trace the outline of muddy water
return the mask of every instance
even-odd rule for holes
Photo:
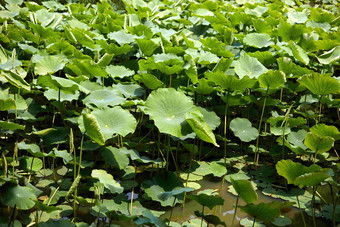
[[[219,217],[221,221],[225,223],[227,226],[231,226],[234,212],[233,204],[236,204],[236,196],[235,196],[228,192],[229,183],[225,183],[223,189],[221,196],[225,201],[223,206],[218,206],[215,211],[215,207],[212,211],[208,208],[204,208],[204,214],[214,214]],[[183,210],[183,205],[179,205],[174,208],[171,220],[180,223],[187,221],[193,218],[197,218],[193,212],[197,210],[201,212],[203,207],[195,201],[187,201]],[[304,226],[298,209],[293,207],[286,210],[283,215],[291,219],[293,223],[289,226],[300,227]],[[214,182],[203,180],[199,182],[202,187],[200,190],[209,189],[219,189],[220,185],[220,182]],[[264,202],[267,203],[274,201],[278,201],[283,202],[283,200],[277,199],[270,197],[264,195],[258,191],[258,199],[256,203]],[[233,226],[241,226],[239,222],[248,215],[237,209],[236,214],[236,218]],[[308,226],[313,226],[312,220],[306,213],[304,213],[307,225]],[[322,220],[317,220],[317,227],[329,226],[321,221]],[[170,210],[160,217],[163,219],[169,219],[170,214]],[[239,200],[239,205],[245,205],[241,198]],[[269,226],[274,226],[276,225],[270,224]]]

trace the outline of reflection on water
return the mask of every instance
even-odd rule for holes
[[[211,210],[209,208],[205,208],[204,213],[207,214],[214,214],[219,217],[221,221],[225,223],[227,226],[231,226],[234,212],[233,204],[237,203],[236,202],[236,196],[235,196],[228,192],[229,183],[225,183],[221,195],[225,202],[223,206],[219,206]],[[182,205],[179,205],[174,208],[171,220],[180,223],[182,223],[196,217],[194,215],[194,211],[197,210],[201,211],[202,207],[200,204],[195,201],[187,201],[183,210]],[[289,226],[294,226],[299,227],[303,226],[302,218],[301,218],[299,210],[293,207],[282,211],[283,215],[291,219],[293,223]],[[220,182],[214,182],[203,180],[199,182],[202,187],[200,190],[209,189],[216,189],[218,190],[220,186]],[[262,193],[258,192],[258,199],[256,203],[264,202],[267,203],[274,201],[278,201],[282,202],[284,200],[276,199],[263,195]],[[233,226],[241,226],[239,221],[247,217],[247,214],[243,213],[238,208],[236,214],[236,219]],[[313,226],[312,220],[306,213],[304,213],[307,225],[308,226]],[[322,220],[317,220],[317,227],[329,226],[321,221]],[[168,219],[170,215],[170,209],[160,218],[164,219]],[[245,205],[241,198],[239,200],[239,205]],[[266,226],[275,226],[273,223]]]

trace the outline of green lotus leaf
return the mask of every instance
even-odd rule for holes
[[[224,204],[224,200],[220,197],[217,197],[213,195],[209,195],[204,193],[202,193],[198,195],[187,195],[187,198],[194,200],[203,206],[205,206],[211,209],[216,206],[218,205],[222,205]]]
[[[97,77],[101,77],[106,78],[108,73],[98,64],[100,63],[95,63],[93,60],[89,59],[85,58],[87,59],[78,58],[80,59],[73,59],[72,63],[68,64],[67,67],[69,69],[76,75],[79,77],[77,78],[84,76],[89,76],[92,78]]]
[[[303,142],[306,137],[307,133],[307,131],[302,129],[296,132],[293,131],[288,135],[287,140],[291,145],[295,147],[299,147],[303,149],[303,150],[307,149]]]
[[[101,145],[104,145],[105,143],[105,139],[100,127],[100,126],[95,116],[91,114],[83,114],[83,125],[84,129],[89,137],[96,142]]]
[[[294,182],[295,185],[312,186],[318,185],[320,183],[326,179],[330,177],[329,175],[323,172],[314,172],[310,173],[307,173],[297,177]]]
[[[253,9],[247,8],[245,8],[245,13],[251,15],[258,17],[261,17],[266,11],[267,13],[268,7],[257,6],[257,7]]]
[[[48,89],[48,90],[44,92],[44,96],[49,100],[58,100],[59,102],[59,97],[61,102],[68,101],[70,102],[74,100],[78,100],[79,95],[80,95],[78,91],[74,91],[76,92],[73,94],[68,94],[61,90],[60,91],[60,98],[58,91],[53,89]]]
[[[159,199],[164,200],[164,201],[169,199],[169,198],[177,196],[183,193],[193,191],[193,188],[187,187],[177,187],[173,189],[174,190],[164,192],[158,195]]]
[[[30,86],[22,77],[17,74],[10,71],[6,72],[2,71],[1,74],[3,76],[7,79],[7,81],[18,88],[20,88],[29,91],[31,90]]]
[[[317,74],[319,73],[314,73],[312,74],[306,75],[298,79],[299,83],[304,86],[308,89],[313,93],[317,95],[324,95],[340,93],[340,82],[336,79],[327,75]]]
[[[198,108],[200,112],[203,116],[204,121],[208,124],[211,129],[214,130],[220,125],[221,121],[219,117],[217,116],[215,112],[207,109],[206,108],[198,107]]]
[[[286,79],[284,73],[280,71],[269,71],[266,73],[261,75],[258,79],[260,86],[260,87],[267,88],[276,88],[284,86]]]
[[[226,174],[227,173],[227,169],[222,165],[217,162],[209,162],[198,161],[194,167],[195,169],[192,173],[196,175],[203,176],[205,176],[211,174],[215,176],[216,177],[220,177]]]
[[[16,108],[16,103],[14,99],[9,98],[7,99],[0,99],[0,111],[4,111],[11,110]]]
[[[145,113],[150,115],[150,119],[154,120],[155,124],[161,133],[166,133],[178,137],[182,137],[187,135],[192,132],[190,125],[185,121],[184,115],[189,112],[195,111],[197,109],[193,104],[192,100],[186,96],[183,92],[177,91],[173,88],[162,88],[152,92],[147,99],[145,105]]]
[[[270,130],[274,135],[279,136],[284,134],[286,135],[290,134],[291,130],[291,129],[288,123],[286,126],[284,122],[282,122],[286,119],[282,116],[277,116],[279,117],[270,117],[267,121],[269,124],[270,122]]]
[[[143,53],[147,56],[151,56],[155,50],[160,46],[153,41],[148,39],[135,39],[138,46]]]
[[[20,130],[24,130],[25,128],[25,126],[17,124],[18,123],[3,121],[0,120],[0,129],[9,130],[13,131],[18,129]]]
[[[304,143],[307,147],[313,151],[318,154],[321,154],[330,150],[334,145],[334,141],[335,141],[333,137],[326,136],[322,137],[313,132],[308,132],[310,133],[307,133]]]
[[[340,133],[338,129],[335,126],[331,125],[331,126],[323,124],[316,124],[318,125],[314,125],[311,129],[310,127],[310,132],[317,134],[320,137],[330,137],[334,138],[335,141],[340,139]]]
[[[137,36],[125,33],[124,29],[119,31],[115,32],[112,32],[108,34],[108,38],[115,41],[119,44],[126,44],[136,41],[133,39],[138,37]]]
[[[114,180],[112,175],[107,173],[105,170],[93,169],[91,175],[92,177],[98,179],[104,186],[106,188],[112,193],[122,193],[124,190],[122,186]]]
[[[295,183],[295,180],[299,177],[309,173],[319,172],[323,171],[321,167],[315,164],[312,165],[308,167],[305,166],[300,163],[297,163],[290,160],[281,160],[276,164],[276,168],[279,175],[282,176],[287,179],[288,184],[291,184],[300,185]]]
[[[211,143],[218,147],[220,146],[216,143],[216,139],[214,134],[208,124],[206,123],[201,115],[194,112],[187,112],[184,116],[185,119],[189,124],[198,137],[204,141]]]
[[[307,14],[304,12],[297,12],[292,11],[288,12],[288,17],[287,22],[291,24],[299,23],[301,24],[305,23],[308,19]]]
[[[128,166],[129,162],[128,155],[120,150],[123,150],[113,147],[109,146],[109,147],[102,148],[100,151],[105,161],[105,162],[114,167],[118,167],[119,169],[123,170]]]
[[[248,76],[251,78],[260,78],[258,77],[269,70],[263,66],[256,58],[251,57],[248,55],[244,55],[240,57],[240,59],[236,62],[235,67],[235,71],[236,73],[239,77],[241,79],[246,76]]]
[[[332,49],[324,53],[317,57],[319,62],[322,64],[328,65],[339,60],[340,58],[340,46],[337,46]]]
[[[249,33],[243,38],[243,42],[248,45],[251,46],[258,48],[268,47],[269,46],[274,45],[274,42],[271,41],[271,39],[270,35],[266,34],[258,33]]]
[[[256,191],[255,191],[253,186],[249,180],[234,180],[231,178],[230,178],[232,185],[234,188],[236,192],[247,204],[256,202],[258,198]]]
[[[1,199],[3,203],[4,204],[13,208],[15,207],[22,210],[28,210],[32,208],[35,204],[34,200],[37,200],[36,195],[35,195],[33,190],[28,187],[24,187],[17,185],[15,186],[9,186],[5,188],[5,192],[2,194]]]
[[[164,86],[163,82],[159,80],[156,76],[152,75],[153,74],[141,73],[143,74],[138,74],[134,76],[134,79],[140,82],[144,83],[144,85],[148,88],[152,90],[156,90],[157,88],[164,87]]]
[[[35,74],[40,75],[52,74],[64,68],[65,64],[61,57],[54,56],[48,55],[41,59],[36,65],[34,69]]]
[[[290,41],[290,48],[292,52],[294,57],[299,61],[303,63],[304,65],[308,65],[309,63],[309,58],[308,56],[302,48],[293,41]]]
[[[198,80],[197,79],[197,84],[196,88],[194,88],[195,90],[198,94],[207,95],[214,91],[214,88],[211,86],[209,81],[203,78]]]
[[[242,91],[246,89],[246,88],[250,88],[253,87],[256,82],[256,81],[251,79],[247,76],[244,77],[240,80],[235,77],[236,76],[231,75],[227,75],[220,71],[216,71],[218,72],[210,72],[206,73],[208,80],[213,82],[217,85],[221,86],[224,90],[231,91]]]
[[[116,66],[110,65],[106,67],[106,72],[113,78],[118,77],[120,78],[129,77],[135,74],[136,73],[132,70],[125,68],[127,67],[121,66]]]
[[[276,226],[288,226],[292,224],[292,220],[290,218],[283,216],[279,216],[273,221],[271,222]]]
[[[150,221],[147,222],[147,223],[152,223],[153,224],[158,227],[165,227],[167,226],[163,220],[158,217],[157,217],[149,210],[144,210],[142,213],[143,216],[150,220]],[[143,219],[143,225],[145,223],[146,223]],[[137,223],[140,224],[142,223]],[[135,222],[137,222],[136,220]]]
[[[84,114],[84,123],[79,117],[78,124],[81,131],[85,131],[91,138],[101,145],[104,145],[105,141],[113,137],[114,134],[118,134],[124,137],[125,136],[130,133],[133,133],[136,127],[136,121],[132,114],[118,106],[113,108],[99,109],[94,110],[91,114]]]
[[[258,135],[258,131],[256,128],[252,127],[251,123],[248,119],[244,118],[234,118],[230,123],[230,129],[234,132],[235,136],[236,136],[244,142],[249,142],[256,139]]]
[[[145,94],[145,89],[137,84],[119,84],[121,83],[113,85],[112,86],[113,88],[117,90],[124,96],[127,98],[136,98],[141,96]]]
[[[124,103],[125,99],[119,92],[115,90],[104,89],[102,90],[96,90],[91,92],[83,101],[83,102],[86,106],[91,107],[94,105],[98,108],[104,108],[110,106],[116,106]]]
[[[271,206],[270,202],[269,204],[261,202],[261,203],[255,205],[253,204],[248,204],[245,206],[239,206],[241,210],[251,216],[257,220],[266,221],[272,221],[280,214],[280,210],[279,209],[272,206]]]
[[[45,157],[50,155],[50,153],[46,154],[40,151],[40,147],[38,145],[34,144],[26,144],[25,142],[21,142],[19,143],[18,144],[18,149],[22,150],[26,150],[32,155],[35,157],[39,157],[40,158]]]
[[[37,84],[43,87],[48,87],[50,88],[58,91],[61,90],[65,93],[68,94],[73,94],[77,91],[82,89],[80,85],[73,81],[68,79],[63,78],[50,75],[41,75],[43,76],[39,76],[37,80]]]
[[[30,157],[26,156],[22,156],[20,160],[20,165],[23,169],[24,171],[29,172],[35,172],[39,171],[42,167],[42,160],[41,160],[38,158]]]
[[[261,221],[256,221],[255,219],[255,223],[253,217],[252,219],[247,217],[240,220],[240,225],[246,227],[265,227],[266,225]]]
[[[161,199],[159,197],[162,193],[169,192],[169,193],[174,190],[176,190],[180,188],[184,188],[183,184],[176,174],[172,172],[168,172],[168,176],[164,178],[159,175],[154,176],[151,180],[144,181],[142,184],[142,189],[144,190],[148,197],[150,197],[153,201],[157,201],[161,203],[162,206],[171,206],[174,204],[174,200],[175,200],[175,204],[180,203],[183,201],[183,194],[181,194],[173,195],[169,194]]]

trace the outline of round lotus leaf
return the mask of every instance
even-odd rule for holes
[[[292,11],[288,12],[288,17],[287,22],[291,24],[299,23],[301,24],[305,23],[308,19],[306,12],[299,12],[295,11]]]
[[[317,95],[326,95],[331,94],[340,93],[340,82],[336,79],[327,75],[317,74],[319,73],[312,73],[314,74],[309,74],[302,77],[298,79],[299,83],[304,86],[308,89],[313,93]]]
[[[106,67],[106,72],[113,78],[118,77],[120,78],[129,77],[135,74],[136,73],[132,70],[125,68],[127,67],[116,65],[118,66],[110,65]]]
[[[261,64],[257,59],[248,55],[244,55],[240,57],[240,59],[236,62],[235,67],[235,71],[236,73],[239,77],[241,79],[246,76],[248,76],[251,78],[260,78],[258,77],[269,70]]]
[[[106,188],[112,193],[122,193],[124,189],[123,188],[119,183],[114,180],[112,175],[107,173],[105,170],[103,170],[93,169],[91,175],[92,177],[98,179],[104,186]]]
[[[308,148],[315,152],[319,154],[326,152],[331,149],[334,145],[334,141],[335,141],[333,137],[325,136],[326,137],[321,137],[315,133],[311,132],[309,132],[306,137],[304,143]]]
[[[52,74],[64,68],[65,64],[65,63],[61,57],[48,55],[48,56],[43,57],[36,65],[34,69],[35,74],[40,75]]]
[[[258,198],[257,194],[253,186],[249,180],[234,180],[231,178],[230,178],[232,185],[234,188],[236,192],[247,204],[256,202]]]
[[[271,221],[275,219],[280,213],[280,210],[277,208],[271,206],[271,204],[267,204],[262,202],[263,203],[255,204],[257,205],[252,204],[248,204],[245,206],[240,206],[240,208],[242,211],[255,218],[255,220],[267,221]]]
[[[35,204],[36,196],[34,193],[33,189],[32,189],[28,187],[24,187],[17,185],[16,186],[6,187],[5,190],[4,194],[2,194],[1,199],[4,204],[13,208],[16,206],[16,208],[20,209],[25,210],[31,209]]]
[[[335,126],[331,125],[331,126],[323,124],[318,124],[309,129],[311,130],[310,131],[316,134],[321,137],[329,136],[330,137],[334,138],[334,140],[339,140],[340,138],[340,133],[338,129]]]
[[[322,64],[323,64],[327,65],[339,60],[340,58],[340,46],[337,46],[332,49],[324,53],[318,57],[319,62]]]
[[[244,118],[234,118],[230,123],[230,128],[234,133],[234,134],[244,142],[249,142],[256,139],[258,135],[258,131],[256,128],[252,127],[251,123],[248,119]]]
[[[117,84],[112,87],[116,89],[126,98],[136,98],[141,96],[145,94],[145,89],[137,84]]]
[[[65,93],[68,94],[72,93],[73,94],[77,91],[83,89],[80,85],[75,82],[71,80],[55,76],[47,75],[40,75],[37,80],[37,84],[43,87],[48,87],[50,88],[58,91],[61,90]]]
[[[258,80],[260,85],[260,87],[267,88],[276,88],[284,86],[286,79],[284,73],[280,71],[269,71],[266,73],[261,75]]]
[[[269,46],[274,45],[274,43],[271,39],[270,35],[266,34],[258,33],[249,33],[251,34],[247,34],[243,39],[243,42],[248,45],[251,46],[258,48],[268,47]]]
[[[32,157],[24,156],[20,158],[20,165],[23,169],[24,170],[28,172],[35,172],[39,171],[42,167],[43,164],[41,159]]]
[[[315,164],[312,165],[308,167],[305,166],[300,163],[297,163],[290,160],[280,160],[276,165],[277,173],[281,176],[285,177],[287,180],[288,184],[293,184],[297,185],[305,183],[303,181],[299,181],[295,182],[297,178],[298,178],[307,174],[316,172],[321,173],[319,172],[323,169],[321,167]]]
[[[99,108],[104,108],[110,106],[114,106],[122,104],[125,102],[125,98],[118,92],[119,91],[106,89],[104,90],[96,90],[91,92],[83,101],[84,104],[90,107],[93,107],[90,105],[94,105]]]
[[[202,193],[201,194],[195,195],[187,195],[187,198],[194,200],[200,204],[207,207],[211,209],[216,206],[218,205],[222,205],[224,204],[224,200],[220,197],[214,196],[215,195],[210,195]]]
[[[281,216],[277,217],[274,221],[271,222],[276,226],[288,226],[292,224],[292,220],[287,217],[283,216]]]
[[[149,115],[152,120],[154,120],[155,124],[161,133],[166,133],[176,137],[183,137],[193,132],[189,124],[185,121],[184,115],[188,112],[195,111],[196,109],[191,99],[182,92],[181,91],[177,91],[173,88],[162,88],[152,92],[147,99],[145,105],[145,113]]]

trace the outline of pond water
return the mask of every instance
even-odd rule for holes
[[[207,214],[214,214],[219,217],[221,221],[225,223],[228,227],[231,226],[234,212],[233,204],[236,204],[236,197],[228,191],[229,183],[224,183],[223,189],[221,195],[224,200],[224,205],[216,207],[211,210],[205,206],[204,213]],[[173,210],[171,221],[179,222],[180,224],[193,218],[197,218],[193,212],[197,210],[201,212],[203,207],[195,201],[188,201],[185,204],[184,210],[182,205],[176,206]],[[283,214],[286,218],[287,217],[292,220],[292,224],[288,226],[299,227],[304,226],[301,218],[299,209],[292,207],[285,210]],[[203,180],[198,183],[202,186],[200,190],[209,189],[219,189],[220,185],[220,182],[213,182],[211,181]],[[275,201],[283,202],[283,200],[277,199],[267,196],[263,195],[261,192],[257,191],[258,195],[258,199],[256,203],[264,202],[269,203]],[[245,213],[237,209],[236,215],[236,219],[233,226],[241,226],[239,221],[249,216]],[[307,226],[313,226],[312,218],[305,213],[304,213],[306,221]],[[329,226],[321,219],[317,219],[317,227],[325,227]],[[171,210],[168,210],[165,214],[161,216],[162,219],[169,218]],[[241,198],[239,200],[239,205],[245,205]],[[277,226],[270,223],[269,225],[267,224],[266,226]]]

